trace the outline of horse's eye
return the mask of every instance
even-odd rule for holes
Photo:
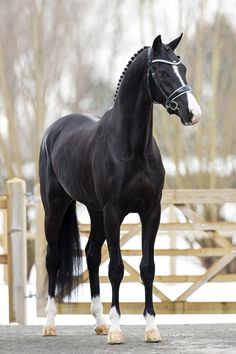
[[[168,76],[168,74],[164,71],[159,71],[158,73],[161,79],[162,79]]]

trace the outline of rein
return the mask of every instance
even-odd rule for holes
[[[165,105],[166,109],[170,109],[173,111],[179,110],[179,106],[175,99],[188,92],[192,92],[192,88],[188,85],[183,85],[178,88],[168,95],[163,88],[159,80],[158,79],[157,75],[153,66],[153,63],[159,62],[171,65],[175,65],[178,66],[181,62],[181,60],[177,61],[170,61],[162,59],[158,59],[152,60],[151,57],[152,49],[151,46],[148,50],[148,66],[147,81],[147,85],[150,98],[153,103],[158,103],[153,98],[151,93],[150,82],[150,78],[152,78],[162,95],[164,96],[165,100]]]

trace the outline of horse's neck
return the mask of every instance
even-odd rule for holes
[[[128,71],[124,78],[115,103],[112,114],[112,119],[114,126],[114,140],[120,144],[120,148],[126,158],[131,158],[135,156],[145,154],[152,141],[152,127],[153,123],[152,114],[153,106],[146,92],[145,81],[146,68],[144,66],[143,70],[135,71],[137,70]]]

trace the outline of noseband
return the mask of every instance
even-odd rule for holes
[[[153,63],[159,62],[171,65],[174,65],[178,66],[181,62],[181,60],[177,61],[173,60],[174,61],[170,61],[162,59],[158,59],[152,60],[151,58],[152,48],[151,46],[148,50],[148,67],[147,80],[147,84],[149,95],[153,103],[158,103],[152,97],[150,86],[150,78],[152,78],[162,95],[164,96],[165,100],[165,105],[166,109],[170,109],[173,111],[175,111],[179,109],[179,105],[178,104],[175,100],[179,97],[188,92],[192,92],[192,88],[188,85],[183,85],[178,88],[168,95],[163,88],[158,78],[153,66]]]

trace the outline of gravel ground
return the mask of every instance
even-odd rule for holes
[[[0,353],[6,354],[11,353],[21,354],[22,353],[39,354],[43,353],[56,354],[68,353],[73,354],[77,353],[82,354],[101,354],[118,353],[127,354],[134,353],[138,354],[153,353],[163,354],[182,353],[194,354],[200,353],[205,354],[236,353],[236,324],[211,324],[207,325],[160,325],[159,329],[162,336],[162,342],[158,343],[144,343],[144,326],[122,326],[125,340],[123,344],[113,346],[106,344],[106,337],[96,335],[92,326],[57,326],[58,337],[42,337],[41,332],[42,328],[38,326],[0,326]]]

